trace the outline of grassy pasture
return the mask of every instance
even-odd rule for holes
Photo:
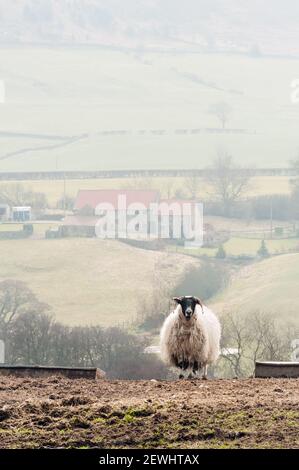
[[[257,252],[261,245],[261,239],[256,239],[232,237],[226,243],[222,244],[228,256],[229,255],[236,256],[245,255],[256,255]],[[291,250],[298,249],[299,247],[299,238],[287,238],[285,239],[278,239],[266,240],[266,245],[268,250],[270,254],[276,254],[285,253]],[[188,249],[178,249],[178,251],[184,253],[184,252],[189,253],[195,255],[205,255],[213,257],[217,254],[217,248],[210,248],[202,247],[204,248]]]
[[[245,267],[237,272],[226,289],[213,300],[214,307],[217,312],[237,312],[241,314],[248,312],[260,311],[277,316],[283,321],[287,319],[292,321],[298,325],[299,321],[298,311],[299,307],[299,293],[298,289],[299,269],[299,254],[287,254],[271,258]]]
[[[0,106],[0,171],[19,171],[65,169],[102,169],[203,167],[209,164],[219,148],[227,148],[239,163],[245,166],[285,166],[298,153],[298,132],[299,106],[291,102],[291,82],[298,77],[298,60],[255,58],[235,55],[213,54],[140,53],[103,50],[99,48],[62,48],[2,47],[0,73],[6,85],[6,102]],[[227,128],[244,129],[244,133],[224,134],[209,134],[204,129],[222,127],[216,116],[209,113],[210,106],[221,101],[229,102],[233,110]],[[47,136],[76,136],[86,134],[80,140],[57,147],[58,141],[52,141]],[[126,134],[117,136],[101,134],[111,130],[125,130]],[[202,129],[198,134],[192,133],[192,129]],[[183,134],[177,131],[186,130]]]
[[[53,229],[57,228],[59,224],[57,222],[53,221],[54,222],[38,222],[36,223],[32,222],[34,232],[33,234],[33,238],[35,234],[36,235],[40,237],[44,237],[47,230],[53,228]],[[8,232],[21,231],[23,228],[24,223],[0,223],[0,231],[3,232]]]
[[[22,230],[23,224],[15,223],[0,223],[0,231],[3,232],[18,231]]]
[[[138,249],[126,245],[116,241],[105,241],[97,239],[78,239],[36,240],[27,239],[23,240],[0,240],[0,279],[17,279],[26,282],[40,300],[47,303],[53,308],[53,312],[58,320],[68,324],[93,324],[114,325],[135,319],[138,307],[154,290],[157,284],[161,285],[162,281],[171,286],[183,273],[187,266],[197,263],[194,259],[178,254],[170,254]]]

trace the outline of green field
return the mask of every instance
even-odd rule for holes
[[[35,240],[0,240],[0,279],[16,279],[26,282],[36,295],[40,301],[48,303],[52,308],[57,319],[67,324],[93,324],[114,325],[135,320],[137,312],[154,290],[164,282],[171,287],[178,279],[189,265],[196,263],[194,259],[181,255],[156,252],[134,248],[116,241],[105,241],[97,239],[81,239]]]
[[[299,106],[291,103],[291,81],[298,78],[299,60],[257,58],[235,55],[213,54],[137,53],[104,50],[100,48],[76,48],[2,47],[0,73],[6,85],[6,102],[0,105],[0,171],[14,171],[80,169],[102,169],[203,167],[209,164],[219,149],[226,148],[241,165],[248,166],[287,166],[289,161],[297,155]],[[223,134],[206,132],[205,128],[222,128],[218,118],[209,113],[210,105],[223,101],[229,103],[233,111],[227,124],[228,129],[243,129],[242,133]],[[124,135],[102,135],[103,131],[126,130]],[[192,133],[192,129],[200,129],[199,133]],[[52,141],[49,136],[58,137]]]
[[[17,231],[22,230],[23,226],[23,224],[15,223],[0,223],[0,231],[3,232]]]
[[[34,234],[42,236],[46,235],[45,234],[46,230],[50,229],[54,229],[58,227],[58,223],[56,222],[32,222]],[[23,228],[24,223],[0,223],[0,231],[3,232],[8,232],[21,231]]]
[[[222,244],[228,256],[240,256],[244,255],[255,256],[261,245],[261,239],[256,239],[232,237],[228,241]],[[266,247],[271,255],[286,253],[293,250],[299,250],[299,238],[286,238],[284,239],[278,239],[266,240]],[[176,248],[176,251],[193,255],[198,256],[206,255],[210,257],[215,257],[218,248],[211,248],[203,247],[194,249]]]
[[[299,270],[299,254],[287,254],[271,258],[245,267],[237,272],[226,289],[213,300],[214,308],[217,312],[235,312],[243,314],[250,312],[260,311],[270,314],[279,318],[283,321],[287,319],[299,325],[299,292],[298,288]]]

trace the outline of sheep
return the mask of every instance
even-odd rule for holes
[[[186,296],[182,297],[176,297],[173,299],[177,304],[176,308],[170,313],[164,322],[160,334],[160,352],[162,359],[166,364],[180,369],[180,378],[184,378],[185,372],[189,373],[188,378],[195,378],[198,371],[203,370],[203,379],[207,379],[207,375],[208,365],[215,363],[219,356],[220,352],[220,348],[221,326],[215,314],[205,306],[202,303],[198,298],[191,296]]]

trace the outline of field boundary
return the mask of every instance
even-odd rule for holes
[[[0,172],[0,180],[5,181],[10,180],[14,181],[19,180],[52,180],[75,179],[94,179],[115,178],[146,177],[183,177],[194,176],[204,177],[211,174],[214,170],[205,168],[206,169],[142,169],[114,170],[78,171],[61,171],[39,172]],[[296,169],[290,168],[265,168],[255,169],[244,168],[235,170],[240,174],[252,177],[259,176],[296,176],[297,172]]]

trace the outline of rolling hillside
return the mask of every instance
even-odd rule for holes
[[[226,149],[240,165],[262,167],[287,167],[298,151],[298,133],[299,105],[291,102],[291,82],[298,77],[298,60],[293,60],[216,54],[134,53],[91,48],[1,47],[0,77],[6,85],[6,102],[0,105],[0,171],[94,170],[98,169],[197,168],[208,166],[221,149]],[[218,117],[210,112],[211,106],[220,102],[227,102],[232,110],[224,132]]]
[[[192,258],[181,255],[167,254],[134,248],[116,241],[106,241],[95,239],[29,240],[0,241],[0,279],[15,279],[23,281],[34,291],[40,301],[48,303],[52,308],[56,318],[66,324],[78,325],[101,324],[106,326],[114,325],[135,319],[138,307],[154,290],[157,285],[161,286],[163,281],[171,286],[179,277],[187,266],[196,262]]]
[[[299,292],[298,288],[299,270],[299,253],[283,255],[268,259],[248,266],[239,271],[225,291],[214,300],[214,307],[217,312],[237,312],[241,314],[252,311],[260,311],[273,314],[282,320],[287,319],[299,325]]]
[[[5,85],[5,102],[0,104],[0,171],[128,169],[135,168],[195,168],[207,166],[219,150],[226,149],[239,164],[246,166],[286,166],[298,153],[298,131],[299,105],[291,101],[292,84],[298,77],[299,48],[297,21],[299,9],[297,0],[272,0],[270,9],[267,2],[238,0],[171,0],[126,0],[125,7],[123,0],[19,0],[14,2],[2,0],[0,4],[0,79]],[[231,111],[224,130],[217,115],[210,113],[211,107],[224,102],[230,106]]]
[[[93,44],[120,47],[179,49],[180,50],[192,49],[237,51],[246,52],[253,46],[259,46],[265,53],[284,54],[298,54],[298,32],[296,18],[299,11],[297,0],[272,0],[270,9],[267,2],[239,0],[187,0],[183,3],[179,0],[126,0],[125,4],[122,0],[19,0],[12,2],[8,0],[0,0],[0,38],[3,43],[58,44]]]

